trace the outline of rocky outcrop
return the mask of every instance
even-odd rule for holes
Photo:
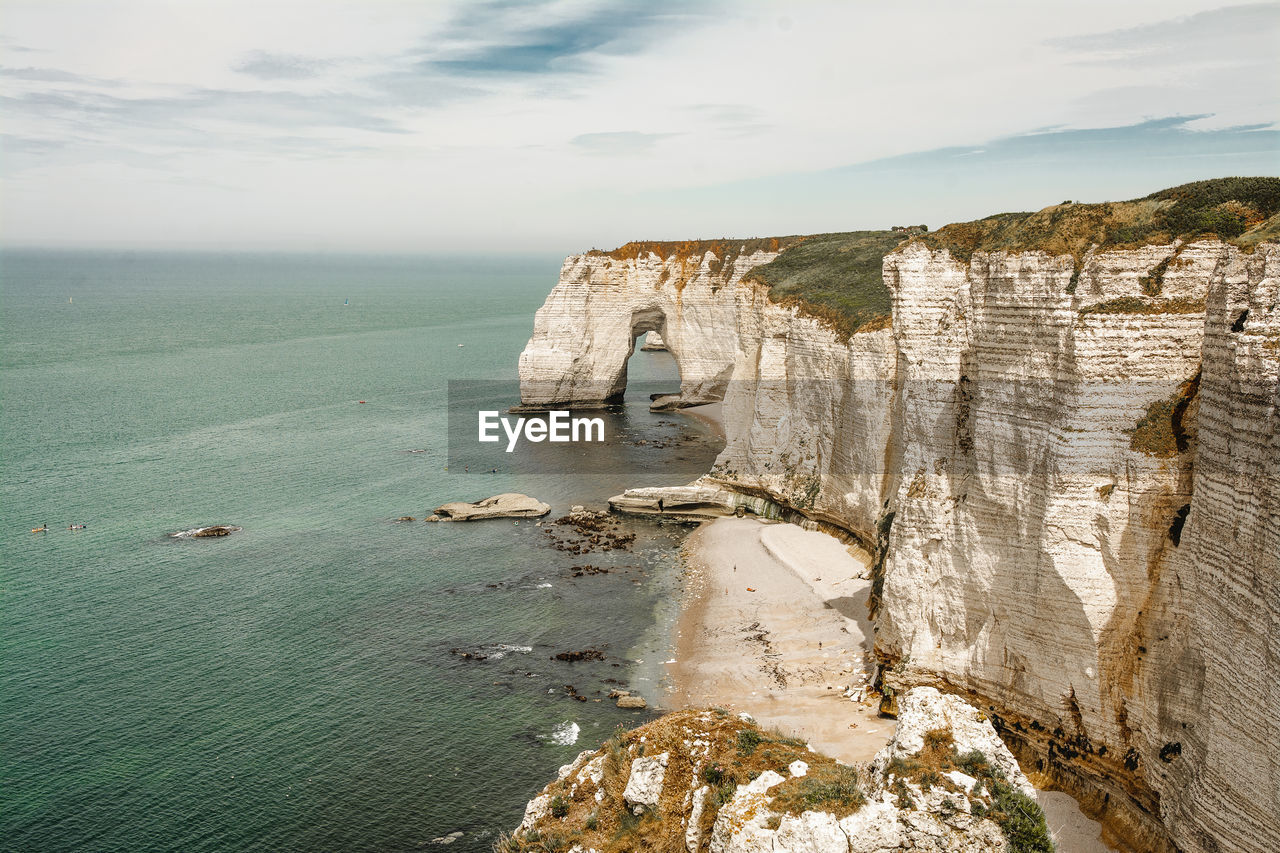
[[[623,796],[625,803],[632,808],[634,814],[641,814],[646,810],[658,807],[670,754],[665,752],[655,756],[644,756],[633,759]]]
[[[655,331],[649,331],[646,336],[644,344],[640,347],[641,351],[669,351],[660,334]]]
[[[1006,741],[1037,764],[1038,781],[1065,789],[1103,819],[1115,841],[1140,848],[1280,850],[1280,693],[1275,686],[1280,669],[1280,245],[1265,242],[1250,253],[1214,239],[1055,256],[1042,252],[975,252],[967,260],[914,241],[884,258],[884,279],[893,297],[892,328],[844,336],[792,307],[773,304],[765,287],[742,276],[773,253],[739,254],[731,266],[710,252],[681,258],[574,256],[542,310],[520,364],[525,402],[588,403],[616,397],[625,384],[625,361],[639,332],[659,329],[681,369],[681,403],[723,397],[726,445],[709,474],[688,488],[627,491],[614,506],[640,511],[796,513],[844,529],[875,554],[872,603],[886,688],[931,684],[962,692],[996,719]]]
[[[1047,829],[1029,783],[992,727],[975,708],[931,688],[919,688],[902,696],[900,732],[868,766],[849,768],[813,751],[796,739],[762,731],[751,722],[719,711],[678,711],[613,740],[600,750],[584,752],[529,804],[523,822],[506,844],[508,850],[545,849],[670,849],[680,845],[689,853],[756,853],[764,851],[821,851],[825,853],[887,853],[899,850],[978,851],[1050,850]]]
[[[550,506],[526,495],[515,493],[505,493],[474,502],[451,502],[437,507],[433,515],[427,518],[427,521],[468,521],[512,517],[539,517],[550,513]]]

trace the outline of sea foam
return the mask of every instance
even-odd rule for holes
[[[571,721],[566,721],[553,727],[551,734],[547,739],[552,743],[558,745],[572,745],[576,743],[578,739],[580,731],[579,725]]]

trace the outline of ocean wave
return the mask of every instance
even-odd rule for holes
[[[531,646],[512,645],[502,643],[498,643],[493,647],[499,650],[506,651],[524,653],[529,653],[533,650]]]
[[[553,727],[551,734],[546,737],[549,742],[556,745],[572,745],[576,743],[578,739],[580,731],[580,727],[577,723],[570,721],[565,721]]]

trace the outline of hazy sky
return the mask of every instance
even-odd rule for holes
[[[330,249],[424,251],[490,249],[565,252],[644,239],[804,233],[963,219],[1062,201],[1128,198],[1188,180],[1230,174],[1280,174],[1280,3],[1225,6],[1191,0],[1148,2],[694,2],[571,0],[464,2],[257,0],[253,2],[3,2],[0,19],[0,237],[5,245]]]

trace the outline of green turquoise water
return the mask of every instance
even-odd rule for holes
[[[556,279],[560,258],[408,258],[8,252],[0,256],[3,430],[0,496],[0,774],[0,848],[26,851],[418,850],[451,831],[465,833],[449,850],[487,850],[496,833],[516,825],[526,800],[578,751],[643,716],[567,695],[567,683],[592,700],[641,671],[633,661],[656,655],[653,620],[671,594],[680,527],[626,521],[639,538],[633,551],[576,557],[551,548],[545,531],[529,523],[395,524],[445,501],[520,490],[552,503],[554,518],[575,503],[599,504],[626,486],[687,481],[709,467],[717,442],[696,421],[650,415],[638,399],[609,424],[634,436],[691,435],[687,442],[620,443],[608,450],[616,464],[588,475],[461,474],[445,471],[445,390],[448,379],[511,379],[535,311]],[[636,354],[631,377],[672,380],[676,370],[666,354]],[[214,523],[238,524],[244,531],[219,540],[173,540],[171,532]],[[550,659],[557,651],[606,647],[607,661],[571,664]],[[584,562],[615,568],[611,574],[572,578],[568,568]]]

